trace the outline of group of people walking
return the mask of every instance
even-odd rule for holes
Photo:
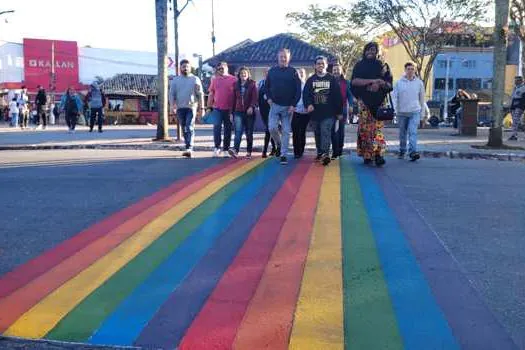
[[[77,124],[79,115],[83,112],[90,127],[90,132],[92,132],[97,121],[98,131],[102,132],[104,116],[103,109],[106,104],[106,98],[96,81],[90,87],[86,96],[83,100],[73,87],[69,87],[62,96],[58,104],[50,104],[45,90],[42,86],[38,86],[38,91],[35,97],[34,104],[35,109],[33,122],[37,128],[46,129],[48,122],[47,110],[49,105],[49,114],[53,116],[58,124],[60,114],[64,113],[65,119],[69,132],[73,133]],[[11,126],[15,127],[19,125],[21,129],[27,129],[30,121],[30,110],[31,105],[26,87],[22,86],[20,93],[11,99],[8,106],[11,119]]]
[[[191,73],[190,63],[186,60],[180,61],[181,75],[174,78],[170,88],[170,105],[176,112],[184,133],[186,149],[183,156],[192,157],[195,117],[202,117],[206,111],[213,123],[214,156],[218,157],[225,154],[235,158],[239,157],[242,135],[246,137],[246,157],[251,158],[253,149],[253,136],[256,111],[258,107],[265,127],[265,134],[262,157],[276,156],[283,165],[288,163],[291,133],[294,158],[301,158],[305,152],[307,125],[313,126],[317,154],[316,160],[326,165],[343,154],[345,127],[350,112],[358,111],[359,119],[357,143],[358,155],[363,158],[365,164],[385,165],[386,144],[382,129],[385,123],[376,118],[377,110],[389,102],[397,112],[400,125],[400,158],[404,158],[407,153],[407,140],[409,158],[414,161],[420,158],[417,148],[417,130],[421,117],[427,110],[423,82],[415,75],[415,65],[409,61],[405,66],[405,74],[395,85],[388,65],[380,59],[378,44],[370,43],[365,46],[362,59],[355,65],[350,81],[344,78],[342,67],[339,63],[333,64],[332,73],[328,73],[328,59],[322,55],[314,59],[314,74],[307,78],[305,70],[290,67],[291,51],[282,48],[277,55],[277,65],[267,71],[264,79],[258,83],[253,80],[248,67],[241,67],[235,76],[229,74],[227,62],[220,62],[216,67],[216,74],[211,80],[206,110],[201,80]],[[234,143],[231,149],[231,137],[233,125],[235,130]]]

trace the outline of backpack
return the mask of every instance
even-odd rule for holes
[[[74,98],[70,95],[69,94],[66,98],[66,112],[69,114],[78,114],[78,106]]]

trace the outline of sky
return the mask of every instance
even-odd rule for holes
[[[0,11],[15,10],[14,14],[0,15],[0,41],[21,42],[23,38],[34,38],[77,41],[80,47],[89,45],[93,47],[156,52],[155,0],[50,0],[46,1],[30,0],[20,0],[14,1],[0,0]],[[348,5],[350,0],[214,0],[215,18],[216,53],[247,39],[260,40],[282,32],[297,31],[295,26],[289,26],[285,16],[288,12],[303,11],[311,4],[317,3],[322,6],[336,5]],[[211,32],[212,13],[211,8],[212,0],[193,0],[179,17],[179,46],[181,53],[190,56],[195,53],[200,54],[206,59],[212,55]],[[169,51],[173,52],[174,43],[173,32],[173,12],[169,10]],[[178,0],[179,8],[185,4],[187,0]]]

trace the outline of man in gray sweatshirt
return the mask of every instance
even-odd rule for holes
[[[199,118],[203,116],[204,106],[203,92],[201,80],[191,73],[191,66],[188,60],[183,59],[180,63],[180,69],[181,75],[174,77],[171,83],[169,97],[169,102],[171,107],[176,114],[182,128],[185,141],[186,150],[183,153],[183,157],[192,158],[194,135],[194,129],[195,117]]]
[[[425,90],[423,82],[415,75],[415,66],[413,62],[407,62],[405,65],[405,74],[395,83],[393,94],[393,102],[398,121],[400,146],[399,157],[401,159],[405,158],[407,143],[407,134],[408,132],[409,152],[409,156],[412,162],[420,158],[417,148],[417,132],[420,120],[428,110],[425,100]]]

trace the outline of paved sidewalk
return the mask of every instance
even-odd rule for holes
[[[50,126],[45,130],[22,130],[0,125],[0,150],[80,149],[133,149],[156,150],[165,149],[178,151],[184,149],[183,142],[154,142],[156,126],[106,126],[103,133],[89,133],[87,127],[79,126],[75,134],[68,134],[64,126]],[[488,138],[488,128],[478,128],[478,137],[451,136],[457,131],[448,127],[438,129],[419,129],[419,145],[423,157],[442,157],[476,159],[520,160],[525,161],[525,137],[520,133],[520,140],[516,142],[505,142],[509,146],[518,147],[518,149],[491,150],[474,148],[486,145]],[[197,125],[196,130],[195,150],[200,151],[214,149],[211,125]],[[385,136],[387,141],[389,154],[395,154],[398,149],[398,128],[385,128]],[[346,138],[345,149],[353,152],[356,148],[356,132],[357,126],[351,125],[346,127]],[[264,138],[264,133],[256,133],[254,137],[254,152],[261,152]],[[313,152],[315,148],[313,133],[309,132],[307,142],[307,151]],[[176,136],[175,127],[170,127],[170,135]],[[504,140],[508,138],[510,132],[504,131]],[[240,147],[245,147],[244,139]]]

